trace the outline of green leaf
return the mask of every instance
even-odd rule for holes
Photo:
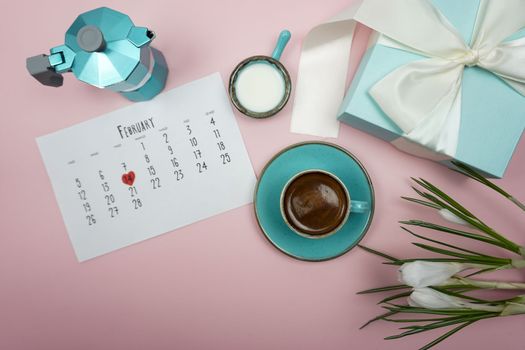
[[[469,321],[449,331],[441,336],[437,338],[433,341],[427,344],[418,350],[427,350],[441,342],[452,335],[471,324],[475,322],[476,321]]]
[[[484,232],[485,227],[482,226],[478,218],[474,217],[474,218],[469,215],[465,214],[463,211],[459,210],[452,205],[432,194],[426,192],[422,192],[422,196],[427,199],[438,205],[443,209],[449,210],[453,214],[474,226]],[[478,227],[484,227],[482,229]]]
[[[476,228],[502,243],[508,247],[508,249],[518,253],[520,252],[520,246],[504,237],[488,226],[476,218],[473,218],[450,205],[446,203],[434,196],[428,193],[422,193],[423,197],[428,199],[439,205],[443,208],[449,210],[453,214],[462,219]]]
[[[426,314],[443,315],[477,315],[486,313],[486,311],[475,310],[469,309],[430,309],[415,307],[398,305],[392,304],[388,304],[392,306],[381,306],[386,309],[393,312],[402,313]]]
[[[402,259],[401,260],[393,261],[394,262],[390,261],[382,262],[382,264],[387,265],[397,266],[401,266],[404,263]]]
[[[384,338],[386,340],[392,340],[402,338],[406,336],[407,336],[423,332],[427,331],[423,329],[412,329],[396,335],[389,336]]]
[[[464,277],[466,278],[471,277],[480,274],[496,270],[496,268],[494,267],[490,267],[488,268],[482,269],[475,272],[469,274]]]
[[[455,252],[448,250],[435,247],[420,243],[414,242],[412,244],[420,248],[439,254],[445,255],[462,258],[466,261],[470,263],[499,265],[500,266],[507,265],[511,263],[511,259],[500,258],[487,256],[483,256],[469,255]]]
[[[509,200],[510,200],[515,204],[521,209],[524,211],[525,211],[525,204],[524,204],[518,200],[518,199],[514,197],[510,197]]]
[[[407,297],[413,292],[411,291],[407,291],[409,292],[405,292],[390,296],[383,299],[376,304],[379,304],[386,303],[390,301],[398,299],[403,297]]]
[[[418,220],[409,220],[407,221],[400,221],[401,224],[409,225],[413,226],[417,226],[442,232],[460,236],[467,238],[476,240],[480,241],[500,247],[514,252],[514,250],[510,249],[504,244],[499,241],[477,234],[440,225],[424,221]]]
[[[475,171],[471,168],[457,162],[456,163],[452,162],[460,169],[451,169],[461,174],[481,183],[486,186],[494,190],[502,195],[508,199],[512,196],[503,189],[487,179],[483,176]]]
[[[385,321],[397,323],[409,323],[424,322],[428,322],[441,321],[446,320],[457,319],[464,316],[450,316],[452,317],[447,317],[427,318],[405,319],[395,319],[386,317],[382,319]]]
[[[411,186],[414,191],[420,196],[426,198],[426,193],[425,193],[421,191],[416,187],[415,186]],[[442,208],[442,206],[437,203],[436,203],[433,201],[432,200],[437,207]],[[413,179],[414,181],[414,178],[410,178]]]
[[[435,243],[441,245],[454,249],[475,255],[488,257],[488,255],[479,253],[471,250],[466,249],[450,244],[435,240],[429,238],[415,233],[412,231],[404,227],[400,227],[404,230],[414,236],[421,239]]]
[[[440,286],[440,288],[453,289],[457,291],[458,292],[463,292],[472,290],[483,289],[481,288],[476,286],[460,284],[455,284],[457,285],[446,285]]]
[[[478,172],[472,168],[466,165],[456,161],[451,162],[459,169],[454,171],[456,171],[479,182],[488,187],[492,189],[511,201],[521,209],[525,211],[525,205],[518,200],[509,193],[491,181],[486,178]]]
[[[494,317],[494,315],[476,315],[472,316],[464,316],[452,317],[444,320],[431,323],[426,325],[401,327],[400,330],[408,330],[400,334],[387,337],[386,340],[398,339],[406,336],[424,332],[461,323],[470,322],[474,322],[483,319],[487,318]]]
[[[458,257],[465,259],[467,259],[473,255],[469,255],[461,253],[455,252],[445,249],[443,249],[417,242],[411,242],[411,244],[423,249],[439,254],[451,256]]]
[[[471,261],[466,259],[454,258],[412,258],[408,259],[401,259],[395,262],[384,262],[383,264],[399,266],[409,262],[419,261],[440,262],[447,262],[470,263],[475,263],[479,264],[480,262],[476,261]],[[488,262],[482,262],[483,264],[487,265],[491,265],[497,267],[501,267],[501,264],[497,262],[490,262],[486,261]]]
[[[461,323],[468,321],[477,321],[483,319],[494,317],[494,315],[479,315],[481,316],[464,317],[456,319],[457,320],[441,321],[435,322],[427,325],[419,326],[410,326],[410,328],[405,327],[399,329],[417,329],[431,330],[439,328],[446,327],[456,324]]]
[[[413,288],[409,286],[402,284],[404,285],[398,285],[382,287],[370,289],[358,292],[357,294],[366,294],[377,293],[382,292],[396,290]]]
[[[471,218],[475,218],[477,217],[455,200],[437,187],[431,183],[421,178],[419,179],[412,178],[416,183],[430,191],[439,197],[447,203]]]
[[[450,162],[456,166],[459,169],[455,171],[460,171],[466,176],[473,178],[477,180],[482,181],[489,183],[491,183],[491,182],[478,172],[472,168],[465,164],[454,160],[454,161]],[[499,192],[500,190],[502,194],[509,195],[506,192],[494,184],[492,183],[493,186],[499,188]]]
[[[393,261],[397,261],[398,259],[394,257],[390,256],[386,254],[373,249],[362,245],[358,245],[358,247],[366,251],[375,255],[380,256],[388,260]]]
[[[368,321],[358,329],[362,329],[364,328],[370,324],[374,322],[385,318],[396,314],[398,312],[390,311],[383,314],[379,315]]]
[[[408,201],[412,202],[429,207],[433,208],[434,209],[440,209],[441,207],[431,202],[425,201],[418,199],[410,197],[406,197],[402,196],[401,198]]]

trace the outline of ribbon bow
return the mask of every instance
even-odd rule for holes
[[[349,56],[341,50],[350,49],[352,31],[357,21],[382,34],[379,44],[393,47],[418,54],[427,57],[401,66],[387,75],[368,91],[381,108],[400,128],[408,139],[442,154],[453,156],[457,146],[461,112],[461,91],[463,71],[465,67],[477,66],[496,74],[519,93],[525,96],[525,38],[504,41],[525,26],[525,0],[481,0],[470,46],[466,44],[460,35],[444,16],[427,0],[363,0],[327,24],[314,28],[305,40],[299,70],[296,104],[292,121],[292,129],[297,128],[301,132],[301,120],[305,111],[304,105],[307,100],[308,91],[312,73],[310,57],[316,53],[314,49],[324,42],[323,48],[331,50],[325,46],[336,43],[340,50],[332,50],[333,54]],[[339,26],[339,34],[335,39],[328,36],[326,32],[338,33],[334,26]],[[342,36],[342,31],[350,32],[350,38]],[[330,94],[339,94],[333,89],[328,89]],[[327,106],[326,111],[334,111],[333,107]],[[341,83],[333,83],[340,88]],[[343,29],[343,22],[348,26]]]

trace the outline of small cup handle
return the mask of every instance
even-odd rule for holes
[[[351,213],[365,213],[369,211],[370,210],[370,206],[368,202],[353,200],[351,200]]]
[[[272,54],[272,58],[278,61],[279,61],[280,58],[284,49],[291,37],[291,33],[287,30],[283,30],[280,34],[275,48]]]

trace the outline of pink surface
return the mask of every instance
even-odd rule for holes
[[[149,1],[19,1],[4,2],[0,26],[4,41],[2,60],[3,73],[0,141],[2,163],[0,177],[0,349],[79,349],[412,349],[430,340],[436,333],[387,342],[381,338],[396,332],[392,324],[378,323],[359,331],[360,324],[382,311],[375,304],[379,297],[355,295],[360,290],[395,282],[396,272],[358,248],[335,260],[319,263],[299,262],[280,253],[269,244],[257,228],[252,206],[247,206],[81,264],[76,261],[34,138],[130,104],[113,92],[97,90],[68,76],[59,90],[39,85],[25,70],[25,58],[62,43],[64,33],[78,13],[103,5],[128,13],[137,25],[149,26],[159,34],[154,45],[163,51],[171,68],[168,89],[219,70],[226,81],[232,68],[243,58],[258,53],[271,53],[278,31],[287,27],[294,35],[282,59],[295,81],[301,41],[311,27],[348,6],[349,0],[303,1],[299,0]],[[525,244],[523,212],[440,165],[401,153],[388,144],[344,125],[336,142],[357,155],[366,166],[374,182],[377,199],[375,219],[363,243],[399,256],[408,256],[417,250],[409,245],[411,239],[398,228],[397,220],[411,218],[435,218],[432,213],[401,201],[398,196],[410,194],[409,176],[422,176],[455,193],[477,213],[486,217],[488,222],[521,244]],[[288,133],[292,103],[278,116],[261,122],[236,115],[257,175],[272,155],[287,145],[312,138]],[[524,316],[478,322],[442,344],[440,349],[460,349],[474,345],[478,349],[523,349]],[[520,143],[504,180],[497,182],[524,199],[525,141]],[[360,29],[354,62],[363,50],[368,31]],[[523,273],[509,276],[523,279]]]

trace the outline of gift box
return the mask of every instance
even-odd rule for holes
[[[460,115],[458,120],[456,145],[452,151],[445,151],[422,145],[406,140],[406,134],[380,106],[371,93],[374,86],[387,75],[404,65],[429,58],[411,51],[407,51],[391,42],[385,46],[385,35],[375,32],[371,36],[369,46],[361,62],[340,109],[338,119],[343,122],[393,144],[413,154],[436,160],[447,165],[454,159],[473,167],[490,177],[502,177],[522,134],[525,127],[525,97],[499,76],[488,70],[475,65],[465,64],[461,80],[461,88],[458,105],[452,108],[457,108]],[[461,36],[467,45],[471,42],[476,23],[483,0],[428,0],[445,17]],[[525,30],[519,30],[503,41],[507,43],[520,38],[525,38]],[[416,26],[412,29],[417,32]]]

